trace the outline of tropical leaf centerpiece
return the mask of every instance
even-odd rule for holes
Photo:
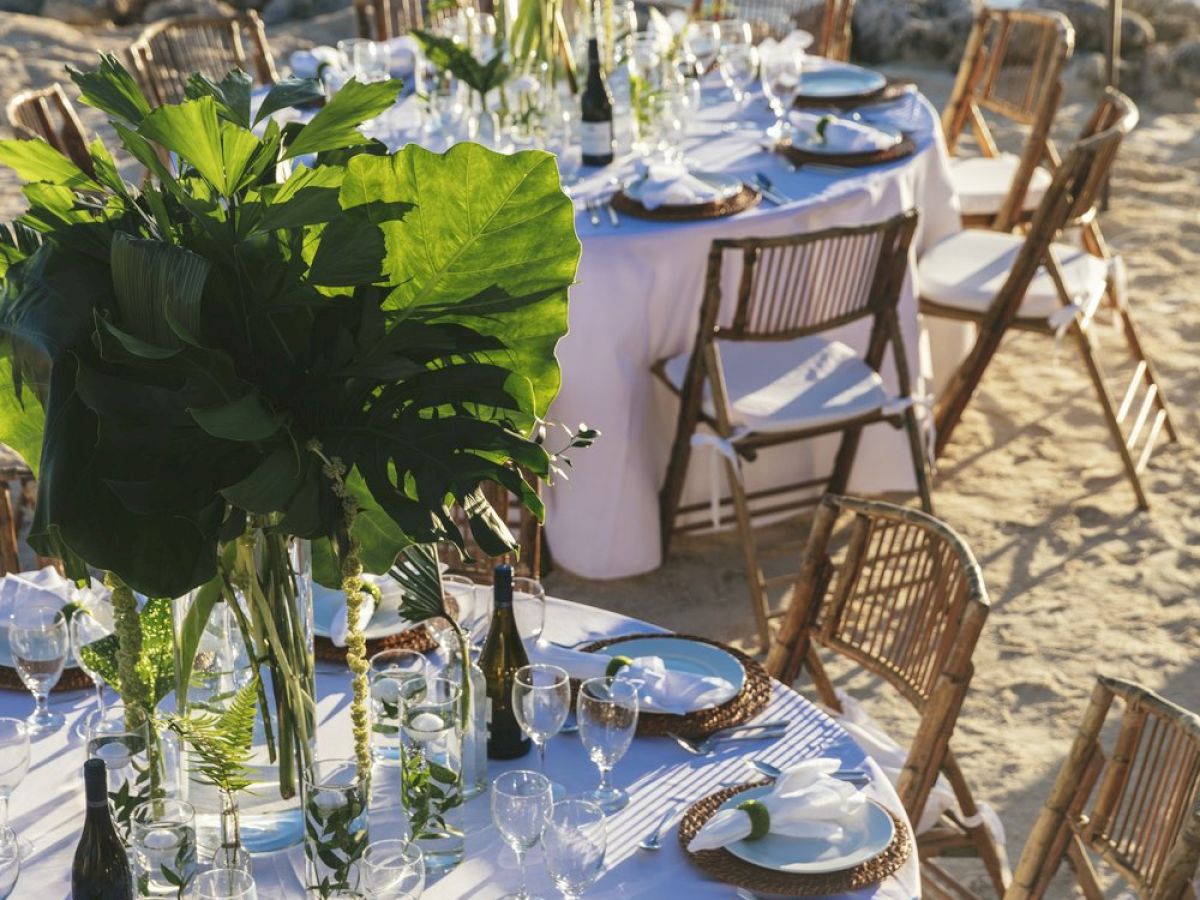
[[[0,142],[0,159],[22,177],[29,209],[0,255],[0,376],[12,379],[13,395],[0,402],[0,436],[34,465],[40,488],[30,543],[42,553],[108,571],[119,588],[172,598],[197,589],[181,653],[188,658],[214,604],[231,598],[255,661],[267,664],[275,725],[283,793],[296,789],[292,763],[304,765],[312,705],[312,674],[285,611],[294,577],[286,550],[289,539],[311,540],[316,579],[355,596],[362,568],[382,574],[406,544],[464,543],[450,510],[461,505],[474,538],[487,554],[508,552],[515,541],[479,489],[486,480],[502,484],[540,516],[541,501],[520,472],[547,477],[554,453],[535,438],[561,383],[555,348],[567,327],[567,295],[581,252],[553,157],[537,151],[503,156],[467,143],[439,155],[411,145],[391,155],[357,128],[395,102],[400,82],[349,83],[306,123],[279,128],[270,112],[311,100],[316,82],[288,81],[274,88],[251,119],[250,78],[235,71],[218,84],[194,75],[185,102],[153,108],[114,57],[92,72],[71,72],[86,102],[108,114],[124,148],[153,175],[138,189],[124,182],[103,143],[91,144],[92,177],[42,141]],[[361,640],[350,648],[359,689],[365,691]]]

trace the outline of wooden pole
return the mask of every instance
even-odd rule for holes
[[[1109,0],[1109,38],[1106,54],[1106,79],[1108,85],[1119,90],[1121,49],[1122,0]],[[1105,211],[1109,208],[1109,192],[1111,176],[1111,171],[1106,174],[1101,196],[1101,209]]]

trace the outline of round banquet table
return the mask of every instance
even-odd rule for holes
[[[709,879],[684,857],[674,828],[687,805],[718,789],[720,781],[752,777],[743,760],[755,756],[782,767],[815,756],[836,756],[845,766],[866,768],[872,778],[865,791],[904,820],[896,793],[880,771],[834,721],[802,696],[776,682],[771,703],[758,720],[787,719],[792,722],[784,739],[733,744],[709,758],[692,757],[667,738],[636,738],[614,772],[614,781],[632,794],[629,806],[609,818],[605,870],[587,898],[658,898],[685,893],[690,900],[732,897],[732,887]],[[12,795],[11,825],[35,845],[33,857],[25,863],[13,897],[52,900],[70,895],[70,866],[85,812],[81,773],[86,750],[73,728],[94,702],[89,691],[53,695],[52,705],[67,715],[66,726],[33,742],[30,773]],[[491,823],[487,794],[466,803],[466,855],[463,863],[425,889],[426,900],[499,897],[516,888],[516,862]],[[611,612],[551,598],[548,602],[545,638],[566,643],[662,629]],[[349,711],[350,679],[344,667],[318,666],[319,755],[325,757],[351,754]],[[259,900],[302,898],[303,851],[296,848],[253,858]],[[553,738],[547,752],[547,772],[574,794],[594,787],[598,776],[575,734]],[[906,900],[920,896],[915,849],[899,871],[878,884],[849,896]],[[546,875],[539,849],[529,853],[527,866],[531,890],[547,898],[558,896]],[[662,849],[655,854],[636,847],[668,809],[676,812],[669,830],[664,831]],[[19,692],[0,692],[0,716],[26,716],[32,708],[32,698]],[[489,763],[491,777],[508,768],[537,767],[535,754],[517,761]]]

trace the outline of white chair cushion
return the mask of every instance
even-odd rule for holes
[[[993,158],[985,157],[956,158],[951,160],[952,184],[960,202],[961,213],[965,215],[993,215],[997,213],[1007,195],[1020,163],[1020,158],[1014,154],[1005,153]],[[1034,169],[1022,206],[1026,210],[1036,209],[1052,181],[1052,174],[1041,166]]]
[[[980,229],[967,229],[945,238],[923,255],[918,264],[918,282],[922,298],[940,305],[982,313],[990,306],[1003,285],[1025,239],[1020,236]],[[1098,299],[1106,287],[1108,270],[1105,262],[1075,247],[1054,243],[1053,251],[1063,270],[1066,285],[1072,299],[1081,298],[1090,303]],[[1020,309],[1021,318],[1048,318],[1062,307],[1054,282],[1045,268],[1041,266],[1031,282]]]
[[[894,399],[885,389],[881,378],[848,345],[813,335],[787,341],[717,341],[717,348],[722,364],[735,427],[757,432],[778,432],[832,424],[880,410]],[[690,353],[671,358],[663,368],[668,380],[677,388],[682,388]],[[704,404],[706,414],[714,415],[710,396],[706,393]]]

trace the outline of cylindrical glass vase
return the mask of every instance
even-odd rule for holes
[[[298,844],[302,840],[301,775],[315,759],[316,735],[311,563],[308,542],[258,528],[221,547],[221,583],[234,586],[232,591],[205,586],[175,601],[177,701],[181,714],[193,710],[219,716],[225,715],[240,692],[254,691],[256,711],[248,770],[251,786],[235,795],[237,810],[231,810],[218,789],[201,775],[199,757],[192,748],[183,747],[185,796],[195,809],[201,859],[212,859],[222,842],[222,831],[230,832],[229,815],[237,817],[233,825],[242,846],[251,853],[270,852]],[[257,688],[252,658],[261,661]]]
[[[435,873],[449,870],[462,860],[464,851],[463,787],[462,782],[463,754],[463,734],[461,712],[461,695],[459,685],[445,678],[430,679],[425,698],[405,706],[403,715],[401,785],[413,837],[424,853],[427,871]]]
[[[360,860],[368,845],[368,784],[361,778],[354,759],[316,760],[310,768],[304,783],[304,817],[307,897],[325,899],[358,889]]]

